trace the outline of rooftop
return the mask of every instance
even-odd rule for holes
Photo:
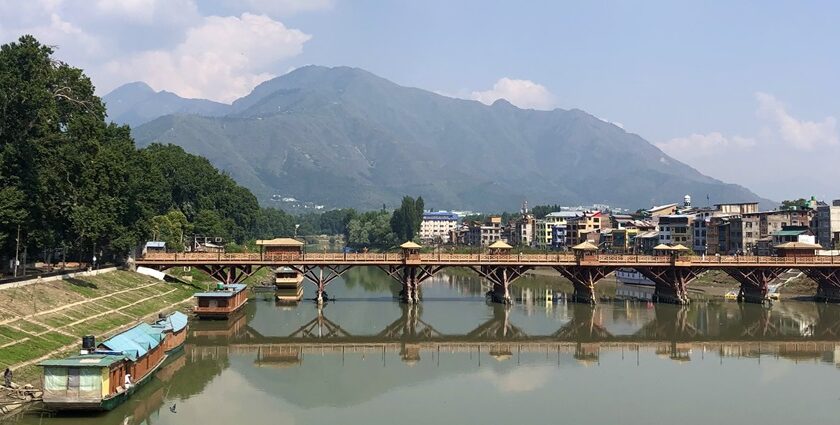
[[[231,297],[236,294],[246,289],[248,285],[242,284],[228,284],[223,286],[223,290],[204,292],[195,293],[193,297],[206,297],[227,298]]]
[[[40,366],[57,366],[80,367],[106,367],[117,362],[124,360],[126,356],[113,354],[90,354],[88,355],[78,355],[60,359],[48,359],[37,364]]]
[[[304,245],[304,243],[295,239],[291,238],[277,238],[269,240],[257,240],[255,245],[264,246],[274,246],[299,247]]]

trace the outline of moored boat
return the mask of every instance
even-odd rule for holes
[[[303,296],[303,289],[301,284],[304,278],[302,274],[295,270],[289,267],[281,267],[275,270],[275,277],[274,281],[275,287],[275,294],[277,301],[281,302],[294,303],[299,302]]]
[[[163,317],[153,324],[142,322],[98,344],[92,336],[84,336],[82,349],[79,355],[43,361],[39,365],[43,367],[44,404],[47,408],[55,410],[111,410],[125,401],[141,386],[148,382],[152,375],[165,361],[169,352],[176,350],[182,346],[186,335],[187,319],[183,313],[176,312],[168,316]]]
[[[226,319],[232,314],[239,310],[246,304],[248,299],[247,290],[247,285],[243,284],[218,284],[215,291],[201,292],[193,295],[197,300],[197,304],[194,308],[194,312],[199,319]]]

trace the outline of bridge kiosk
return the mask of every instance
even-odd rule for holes
[[[599,249],[596,245],[587,241],[576,245],[571,248],[575,255],[575,257],[578,263],[589,261],[597,261],[596,256]]]
[[[512,246],[508,244],[503,241],[499,240],[488,246],[488,254],[492,256],[495,255],[510,255],[511,249],[512,251]]]
[[[821,245],[804,242],[794,241],[796,242],[788,242],[777,245],[774,247],[778,256],[790,258],[793,257],[816,257],[816,250],[822,249]]]
[[[283,266],[275,269],[274,274],[275,296],[277,301],[283,303],[295,303],[300,301],[303,296],[303,290],[302,286],[303,276],[299,271],[289,267]],[[260,256],[261,260],[295,259],[302,258],[304,243],[295,239],[289,238],[276,238],[269,240],[257,240],[256,243],[260,248]]]
[[[419,251],[422,247],[420,245],[412,241],[408,241],[399,246],[403,252],[404,260],[406,264],[420,264],[420,255]]]

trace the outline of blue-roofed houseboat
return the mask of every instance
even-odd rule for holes
[[[186,335],[187,317],[182,313],[176,312],[160,319],[152,325],[142,322],[96,345],[92,337],[84,337],[81,354],[61,359],[49,360],[39,363],[43,368],[44,392],[43,401],[47,408],[57,410],[111,410],[122,403],[150,379],[151,375],[163,364],[170,352],[179,349]]]
[[[245,305],[248,299],[247,289],[247,285],[243,284],[223,284],[219,283],[214,291],[202,292],[194,294],[198,304],[194,308],[194,313],[201,319],[226,319],[239,310]]]

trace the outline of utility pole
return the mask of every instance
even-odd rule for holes
[[[17,277],[17,273],[19,262],[19,256],[20,234],[20,224],[18,224],[17,229],[16,245],[15,256],[14,267],[14,271],[13,273],[14,277]]]

